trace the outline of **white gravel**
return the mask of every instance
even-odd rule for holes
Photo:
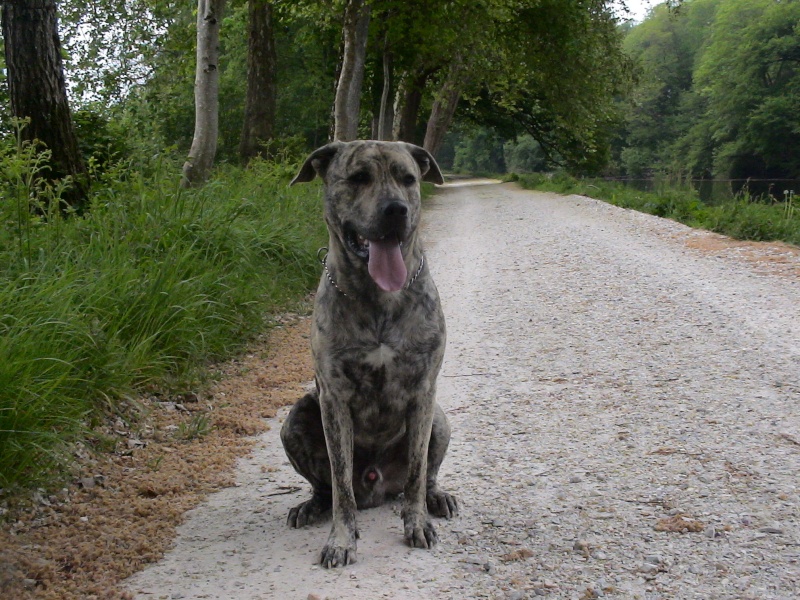
[[[428,258],[443,299],[449,337],[438,397],[453,425],[453,438],[440,483],[458,496],[463,514],[452,522],[437,521],[441,542],[433,552],[404,547],[397,504],[360,513],[359,564],[330,572],[314,565],[329,528],[328,523],[297,531],[285,527],[287,510],[308,495],[308,486],[289,466],[278,440],[278,422],[263,438],[255,454],[239,463],[238,486],[216,494],[183,525],[174,550],[162,561],[127,582],[139,598],[301,599],[454,598],[797,599],[800,591],[800,286],[795,279],[761,273],[743,261],[709,256],[688,249],[675,237],[686,229],[677,223],[613,207],[588,198],[521,191],[509,184],[445,188],[427,209]],[[679,516],[697,532],[657,531],[657,525]],[[277,465],[278,471],[262,473],[262,465]]]

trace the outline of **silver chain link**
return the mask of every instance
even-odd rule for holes
[[[343,296],[348,297],[348,294],[341,289],[333,278],[327,266],[327,261],[328,247],[323,247],[318,250],[317,256],[324,268],[327,279]],[[419,267],[414,275],[408,283],[403,289],[409,289],[412,284],[413,284],[420,274],[424,266],[425,258],[424,260],[424,253],[421,258]]]

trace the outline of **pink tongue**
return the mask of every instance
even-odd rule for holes
[[[368,270],[372,278],[382,290],[389,292],[399,291],[404,286],[407,276],[407,270],[403,259],[399,242],[394,237],[389,239],[369,241],[369,249]]]

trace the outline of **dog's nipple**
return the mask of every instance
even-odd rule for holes
[[[374,470],[369,470],[366,475],[368,481],[373,482],[375,482],[378,478],[378,473]]]

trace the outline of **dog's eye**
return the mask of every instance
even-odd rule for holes
[[[415,184],[416,182],[416,178],[413,174],[408,174],[402,177],[402,183],[406,186],[411,186]]]
[[[359,171],[350,176],[348,179],[349,182],[358,185],[363,185],[367,184],[371,182],[371,177],[368,171]]]

